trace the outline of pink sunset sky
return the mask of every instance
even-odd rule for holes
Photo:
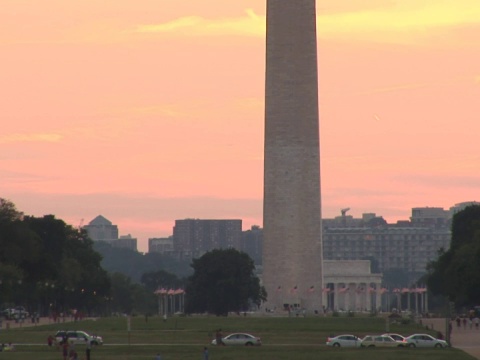
[[[265,0],[81,0],[3,0],[0,9],[0,196],[13,202],[27,215],[53,214],[73,225],[85,224],[100,214],[119,226],[120,233],[138,237],[139,250],[147,251],[147,238],[171,235],[175,219],[194,218],[240,218],[246,230],[255,224],[262,226],[265,17]],[[338,1],[317,1],[318,17],[322,193],[323,218],[338,216],[342,208],[351,207],[349,214],[359,218],[364,212],[374,212],[392,222],[410,217],[412,207],[449,207],[458,202],[480,200],[480,0],[342,0]]]

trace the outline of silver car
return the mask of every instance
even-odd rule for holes
[[[338,335],[340,336],[332,337],[328,337],[327,340],[326,345],[334,347],[360,347],[361,345],[361,339],[354,335]]]
[[[433,336],[426,334],[414,334],[406,338],[406,340],[407,346],[412,347],[427,347],[444,348],[448,347],[448,343],[444,340],[435,338]]]
[[[226,336],[222,338],[222,341],[224,345],[232,345],[253,346],[260,346],[261,344],[261,339],[258,337],[245,333],[234,333]],[[217,341],[218,340],[214,339],[211,341],[212,345],[217,345]]]

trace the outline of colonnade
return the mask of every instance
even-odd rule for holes
[[[382,288],[380,282],[368,283],[370,282],[352,282],[346,281],[344,282],[327,283],[324,289],[324,295],[323,302],[327,310],[334,311],[384,311],[388,312],[397,311],[411,311],[417,313],[428,313],[428,297],[426,288],[414,288],[392,289]]]
[[[378,310],[382,304],[382,289],[379,282],[377,283],[363,282],[339,282],[337,283],[327,283],[325,289],[324,302],[326,309],[337,311],[341,310],[348,311],[369,311]]]

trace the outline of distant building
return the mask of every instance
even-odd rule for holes
[[[119,234],[117,225],[113,225],[112,222],[107,219],[101,215],[99,215],[82,228],[87,231],[90,238],[94,241],[103,241],[108,243],[115,247],[122,248],[126,248],[137,252],[137,239],[132,237],[130,234],[119,237],[118,233]]]
[[[240,243],[238,250],[247,253],[253,260],[256,266],[262,265],[263,240],[263,232],[260,227],[255,225],[256,226],[252,226],[250,230],[243,231]]]
[[[409,273],[420,275],[426,273],[426,266],[429,261],[436,259],[441,248],[448,249],[451,237],[451,233],[448,227],[439,228],[422,226],[416,227],[411,223],[410,227],[403,226],[363,227],[352,228],[346,227],[330,227],[324,229],[323,246],[324,258],[330,260],[349,260],[374,259],[380,272],[390,269],[402,269]]]
[[[239,248],[242,235],[242,220],[233,219],[227,220],[183,219],[185,220],[176,220],[173,230],[173,246],[175,256],[179,258],[197,258],[209,251],[214,249]]]
[[[323,228],[336,227],[352,227],[350,228],[369,226],[375,226],[384,225],[388,223],[380,216],[378,216],[374,213],[364,213],[361,218],[355,218],[350,215],[346,215],[346,211],[350,209],[342,209],[342,215],[336,217],[332,219],[322,219]]]
[[[110,221],[101,215],[99,215],[90,221],[88,225],[82,226],[87,232],[90,238],[95,241],[100,241],[114,240],[118,239],[119,234],[117,225],[113,225]]]
[[[169,236],[171,237],[163,238],[149,238],[148,241],[148,252],[151,253],[155,252],[167,255],[171,255],[174,251],[173,246],[173,236]]]
[[[453,217],[454,214],[464,209],[469,206],[480,206],[480,202],[472,201],[468,202],[464,202],[456,204],[452,207],[449,209],[450,217]]]
[[[110,241],[109,242],[112,246],[120,248],[126,248],[135,251],[137,251],[137,239],[132,237],[129,233],[128,235],[124,235],[119,237],[118,239]]]
[[[444,208],[430,207],[424,207],[420,208],[412,208],[411,224],[418,226],[423,226],[446,227],[448,224],[451,217],[450,212],[443,209]]]

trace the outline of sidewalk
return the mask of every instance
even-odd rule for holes
[[[466,328],[461,327],[457,327],[455,323],[452,321],[451,345],[462,350],[480,360],[480,330],[475,329],[475,327],[470,328],[467,324]],[[446,323],[445,319],[423,319],[423,324],[431,327],[432,325],[434,330],[440,331],[445,334]]]
[[[22,320],[24,322],[17,322],[13,320],[2,320],[2,326],[0,330],[4,331],[10,329],[26,327],[38,326],[51,324],[55,323],[52,318],[46,317],[40,317],[37,322],[33,323],[30,318]],[[65,318],[58,318],[56,322],[57,324],[68,323],[73,322],[73,320],[70,316]]]

